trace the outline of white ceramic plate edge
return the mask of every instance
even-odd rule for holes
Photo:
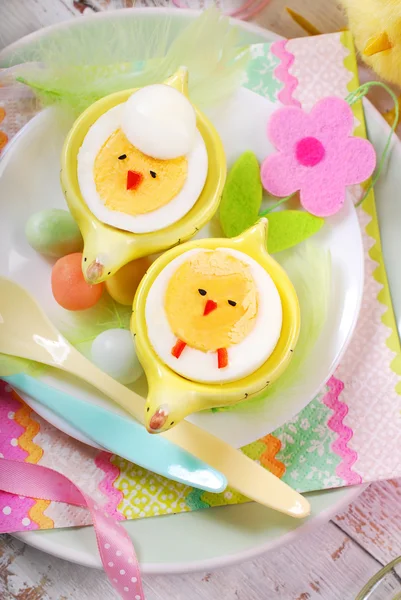
[[[312,519],[307,520],[300,526],[271,541],[258,545],[246,550],[232,554],[227,554],[222,557],[184,563],[141,563],[141,573],[149,575],[179,574],[220,569],[250,560],[285,544],[293,543],[297,537],[311,532],[316,528],[326,523],[334,516],[357,498],[369,485],[368,484],[356,486],[347,489],[340,501],[322,511]],[[44,535],[46,531],[36,532],[16,533],[12,536],[31,546],[59,558],[90,568],[103,569],[99,555],[89,554],[74,548],[73,552],[65,545],[54,543]],[[168,515],[160,518],[174,519],[178,515]],[[84,528],[75,528],[79,531]],[[329,490],[323,493],[330,493]]]
[[[77,22],[77,16],[72,18],[55,24],[44,27],[27,35],[4,48],[0,52],[0,61],[6,59],[7,55],[11,56],[19,47],[45,36],[49,33],[69,28],[71,22]],[[268,42],[273,42],[277,40],[283,39],[281,36],[252,23],[238,20],[234,18],[229,18],[230,22],[238,26],[242,29],[258,36]],[[132,14],[132,8],[121,8],[111,11],[107,10],[93,14],[85,15],[85,21],[97,20],[110,18],[110,13],[113,12],[113,17],[124,19],[128,14]],[[156,13],[161,16],[165,15],[171,16],[175,9],[170,7],[135,7],[135,15],[142,15],[151,11]],[[203,10],[197,9],[190,9],[184,8],[175,11],[174,17],[185,19],[186,17],[193,18],[201,14]]]

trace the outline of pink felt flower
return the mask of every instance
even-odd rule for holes
[[[308,114],[298,107],[287,107],[280,109],[273,114],[269,122],[267,132],[278,153],[268,156],[263,163],[261,169],[262,182],[266,190],[275,196],[284,197],[299,190],[301,203],[306,210],[316,216],[324,217],[332,215],[338,211],[344,203],[346,186],[363,182],[371,175],[375,167],[376,159],[374,148],[369,141],[351,135],[354,126],[352,110],[346,101],[335,97],[327,97],[318,102]]]

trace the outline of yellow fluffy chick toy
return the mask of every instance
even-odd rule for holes
[[[401,86],[401,0],[340,0],[346,12],[350,29],[354,37],[355,44],[365,62],[383,79]]]

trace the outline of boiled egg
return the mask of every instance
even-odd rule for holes
[[[227,248],[219,248],[215,250],[203,249],[192,249],[178,256],[159,273],[148,293],[145,310],[146,325],[150,343],[161,360],[178,374],[190,380],[207,383],[218,382],[223,383],[240,379],[256,371],[271,355],[279,339],[282,326],[282,307],[279,293],[271,277],[259,263],[245,253]]]
[[[81,194],[89,209],[101,222],[119,229],[135,233],[147,233],[165,228],[179,220],[191,210],[202,192],[208,173],[208,158],[205,143],[196,125],[196,115],[191,103],[182,93],[167,85],[161,84],[145,87],[132,94],[127,101],[116,106],[101,115],[89,129],[79,150],[77,173]]]

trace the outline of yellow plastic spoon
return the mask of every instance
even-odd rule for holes
[[[77,376],[105,394],[139,421],[143,422],[145,400],[101,371],[68,343],[55,328],[30,294],[16,283],[4,277],[0,277],[0,353],[26,358],[58,368]],[[308,501],[282,481],[237,450],[225,442],[190,423],[183,421],[173,429],[160,435],[207,463],[226,476],[229,484],[241,493],[251,499],[276,510],[297,518],[309,516],[310,508]]]

